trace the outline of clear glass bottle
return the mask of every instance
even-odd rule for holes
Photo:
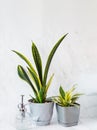
[[[24,102],[23,104],[23,99],[24,95],[21,95],[21,102],[18,106],[18,110],[19,108],[17,115],[16,114],[15,125],[17,130],[28,130],[32,128],[32,118],[30,113],[28,113],[26,108],[25,107]]]

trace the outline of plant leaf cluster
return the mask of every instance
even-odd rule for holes
[[[31,49],[32,55],[36,68],[34,68],[30,60],[25,56],[21,53],[17,51],[13,50],[13,52],[15,52],[21,59],[25,61],[27,65],[26,70],[23,66],[19,65],[18,65],[17,69],[19,77],[23,80],[27,82],[31,87],[34,93],[34,97],[32,97],[33,102],[42,103],[46,102],[46,100],[48,89],[52,81],[54,75],[53,73],[47,82],[47,78],[49,70],[50,65],[53,57],[57,49],[63,40],[67,35],[66,33],[64,36],[62,36],[54,46],[51,51],[48,57],[44,71],[44,74],[43,71],[42,60],[38,49],[34,42],[32,42],[32,47]]]
[[[67,91],[63,90],[62,86],[60,86],[59,91],[59,96],[53,97],[52,100],[56,103],[61,106],[67,107],[71,106],[75,106],[78,105],[76,102],[78,99],[82,94],[78,93],[74,93],[75,88],[76,90],[75,84],[72,88]]]

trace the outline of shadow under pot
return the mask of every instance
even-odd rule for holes
[[[66,127],[74,126],[78,124],[80,111],[80,106],[78,103],[77,106],[64,107],[60,106],[57,104],[56,103],[57,117],[58,123]]]
[[[32,117],[32,123],[39,126],[49,125],[52,118],[53,110],[54,103],[53,102],[39,103],[35,103],[29,102],[30,110]]]

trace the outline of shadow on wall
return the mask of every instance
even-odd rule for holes
[[[79,87],[78,88],[80,92],[84,93],[84,94],[79,100],[79,101],[81,105],[81,112],[80,116],[85,118],[89,117],[88,118],[96,117],[97,119],[97,74],[93,74],[94,73],[90,74],[84,74],[80,76],[79,75],[78,83]]]
[[[82,118],[94,118],[92,117],[97,118],[97,94],[93,95],[89,96],[91,95],[85,95],[80,98],[79,101],[81,105],[81,109],[80,116]]]

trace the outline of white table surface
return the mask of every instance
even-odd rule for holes
[[[81,107],[82,108],[80,112],[80,118],[79,122],[77,126],[69,127],[64,127],[58,124],[57,121],[57,117],[55,107],[54,109],[53,118],[52,116],[51,124],[46,126],[32,126],[32,130],[97,130],[97,105],[96,105],[97,103],[93,103],[93,101],[97,102],[97,100],[93,100],[95,98],[92,98],[92,104],[91,105],[89,104],[90,100],[89,101],[87,97],[87,100],[84,102],[86,103],[88,100],[88,104],[85,105],[85,104]],[[12,106],[8,105],[10,106],[5,107],[7,106],[1,106],[0,109],[0,130],[16,130],[16,129],[13,122],[14,122],[16,111],[15,108],[17,107],[12,108]]]
[[[57,121],[53,120],[55,119],[52,120],[50,125],[44,126],[32,126],[32,129],[30,130],[97,130],[97,118],[93,119],[95,118],[87,119],[89,118],[85,119],[82,119],[80,120],[78,125],[76,126],[68,127],[64,127],[58,124]],[[13,125],[13,124],[6,122],[2,121],[0,124],[0,130],[16,130],[16,129]]]

